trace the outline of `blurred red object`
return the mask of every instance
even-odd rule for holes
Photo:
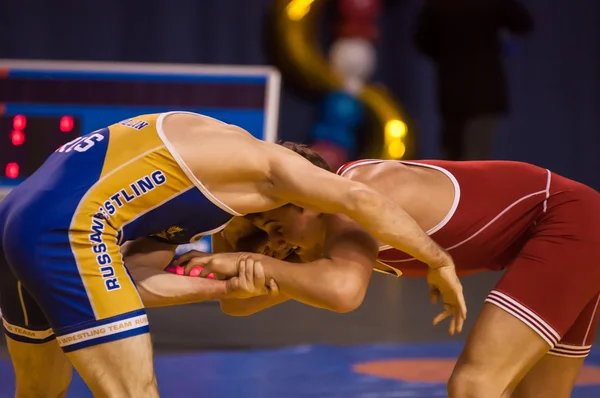
[[[19,175],[19,166],[16,162],[11,162],[6,165],[6,167],[5,171],[6,177],[13,179],[17,178]]]
[[[16,130],[21,130],[25,129],[27,121],[26,117],[22,115],[16,115],[13,120],[13,128]]]
[[[318,141],[311,147],[316,151],[327,161],[334,171],[335,171],[345,163],[348,161],[348,157],[349,155],[346,149],[341,146],[331,142],[327,141]]]
[[[339,0],[340,22],[338,25],[338,37],[357,37],[372,41],[377,39],[379,35],[379,30],[377,26],[377,19],[381,10],[381,0]]]
[[[74,126],[74,121],[72,117],[68,116],[63,116],[60,121],[60,130],[65,133],[68,132],[72,131],[72,130]]]
[[[175,267],[170,266],[165,269],[165,271],[179,275],[184,275],[185,267],[181,266],[177,266]],[[190,271],[190,275],[188,276],[194,277],[198,277],[203,269],[205,267],[201,266],[196,266]],[[212,273],[207,276],[208,279],[214,279],[214,274]]]
[[[11,141],[14,146],[19,146],[23,144],[25,140],[25,134],[20,130],[13,130],[11,134]]]

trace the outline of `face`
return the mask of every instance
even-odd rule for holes
[[[260,253],[266,255],[280,259],[285,259],[293,252],[294,247],[286,243],[269,241],[268,233],[256,227],[250,220],[243,217],[234,217],[227,225],[222,234],[226,240],[232,247],[236,251]]]
[[[291,205],[287,205],[261,214],[253,217],[254,225],[267,233],[270,244],[274,247],[291,246],[299,255],[303,252],[312,250],[316,247],[320,247],[323,241],[325,229],[323,220],[321,214],[307,210]]]

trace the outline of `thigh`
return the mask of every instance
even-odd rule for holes
[[[578,359],[587,357],[592,347],[597,327],[600,311],[600,293],[591,299],[578,316],[575,321],[563,336],[559,342],[549,351],[549,354],[560,357]]]
[[[75,351],[69,352],[67,355],[83,379],[96,397],[136,397],[153,398],[158,397],[158,389],[154,373],[153,362],[153,355],[151,339],[149,334],[142,334],[98,345],[91,346]]]
[[[120,396],[156,396],[148,320],[138,292],[124,265],[114,235],[108,235],[100,224],[103,220],[92,220],[91,233],[77,232],[53,233],[53,245],[39,244],[51,238],[47,235],[38,236],[32,244],[36,254],[33,259],[19,247],[20,243],[13,241],[7,259],[15,275],[43,311],[54,333],[57,342],[96,397]]]
[[[97,227],[97,233],[58,231],[43,233],[27,238],[17,235],[4,238],[4,249],[9,266],[20,284],[22,291],[27,291],[45,316],[59,344],[66,353],[83,348],[150,332],[146,313],[136,288],[124,266],[115,237],[104,233]],[[26,326],[23,322],[16,326]]]
[[[72,377],[72,366],[68,359],[54,339],[44,343],[28,343],[7,338],[7,344],[10,357],[15,373],[16,387],[15,398],[57,398],[66,396],[67,391]]]
[[[585,224],[578,221],[571,211],[563,215],[555,214],[548,216],[554,220],[538,226],[496,286],[488,296],[483,310],[475,325],[455,371],[469,377],[476,377],[492,386],[497,397],[506,391],[511,391],[532,367],[551,349],[557,349],[586,308],[594,313],[600,280],[600,267],[594,266],[600,261],[600,253],[593,234],[586,232]],[[586,316],[586,329],[590,324],[590,316]],[[574,221],[577,225],[567,228]]]
[[[545,355],[526,375],[510,396],[512,398],[569,398],[578,375],[585,358],[575,358],[561,357],[553,355]]]
[[[499,397],[507,391],[511,391],[524,376],[545,354],[549,348],[545,340],[519,319],[500,308],[486,302],[479,315],[467,340],[465,347],[458,360],[449,385],[450,397]]]
[[[31,344],[43,344],[55,339],[54,333],[46,317],[41,308],[24,285],[18,280],[9,267],[1,248],[0,250],[0,305],[4,332],[10,340]]]
[[[503,319],[489,320],[485,328],[473,330],[480,338],[472,341],[470,349],[478,355],[484,354],[488,357],[476,360],[488,362],[485,372],[493,372],[497,378],[507,383],[507,388],[513,388],[543,355],[547,353],[562,355],[570,353],[574,356],[585,355],[589,348],[583,345],[590,345],[591,318],[595,320],[600,282],[600,271],[596,265],[600,260],[600,249],[596,243],[594,234],[588,232],[584,221],[577,222],[577,215],[569,212],[566,219],[559,214],[549,215],[547,219],[552,221],[538,226],[515,260],[486,299],[486,307],[497,306],[496,313],[504,313]],[[501,340],[494,342],[494,336],[511,342],[505,345],[499,344]],[[494,351],[475,349],[495,344]],[[563,342],[570,342],[564,347],[559,346]],[[576,338],[572,340],[564,339],[571,336]],[[484,322],[478,322],[479,327]],[[580,346],[575,346],[577,340]]]
[[[64,396],[70,383],[72,372],[72,366],[56,342],[54,334],[47,320],[40,307],[26,289],[10,270],[1,249],[0,252],[0,300],[2,312],[2,321],[11,361],[14,369],[16,382],[16,397],[47,397],[52,398]]]
[[[532,236],[525,244],[516,258],[487,298],[486,302],[497,306],[523,322],[545,340],[551,353],[566,354],[569,348],[560,345],[585,347],[589,353],[593,328],[596,324],[600,283],[600,241],[596,241],[593,233],[588,233],[582,221],[580,227],[565,228],[567,224],[577,220],[576,214],[569,214],[569,219],[557,218],[551,223],[537,226]],[[586,354],[577,348],[574,352],[575,356]]]

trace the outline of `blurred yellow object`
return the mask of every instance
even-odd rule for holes
[[[407,132],[407,127],[405,123],[400,120],[395,119],[387,122],[385,126],[385,147],[387,151],[387,158],[394,159],[401,159],[404,155],[406,151],[406,146],[402,139],[406,136]]]
[[[406,151],[406,148],[404,144],[401,140],[397,139],[395,140],[390,142],[387,146],[387,150],[388,158],[391,159],[401,159],[404,155]]]
[[[315,0],[291,0],[286,8],[288,18],[293,21],[297,21],[303,18],[310,11],[311,5]]]
[[[405,123],[400,120],[391,120],[386,123],[385,128],[385,132],[386,136],[389,136],[393,138],[402,138],[406,135],[407,131],[407,127]]]
[[[274,0],[274,30],[276,50],[281,58],[293,68],[293,72],[305,88],[324,92],[343,89],[342,80],[328,62],[325,56],[319,47],[316,35],[317,30],[315,21],[326,0]],[[404,156],[412,154],[411,136],[408,130],[404,115],[399,105],[383,86],[370,84],[365,86],[358,97],[373,116],[382,137],[382,145],[368,157],[379,157],[385,159],[399,159]]]

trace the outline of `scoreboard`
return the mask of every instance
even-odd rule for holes
[[[75,138],[81,134],[81,119],[69,115],[59,116],[36,116],[21,114],[0,116],[0,157],[3,167],[1,177],[6,184],[11,182],[15,183],[32,174],[45,160],[53,151],[63,144]]]
[[[16,185],[33,173],[54,150],[77,137],[137,115],[178,110],[196,112],[242,127],[258,138],[273,142],[277,140],[277,126],[279,109],[280,75],[276,69],[264,66],[186,65],[51,61],[0,60],[0,200]]]

